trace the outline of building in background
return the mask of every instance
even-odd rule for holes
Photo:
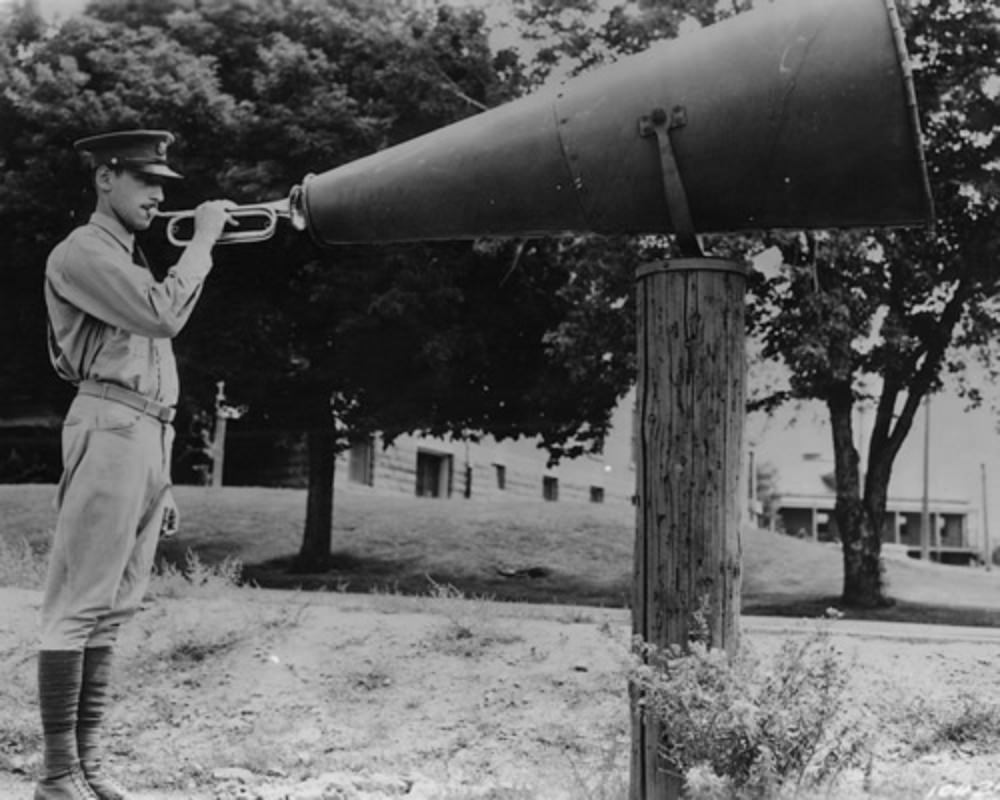
[[[820,541],[839,541],[839,534],[833,512],[836,498],[832,460],[813,452],[801,454],[797,464],[791,457],[778,468],[782,477],[777,498],[776,527],[786,533],[802,538]],[[928,494],[928,506],[932,546],[960,552],[971,549],[970,525],[976,509],[973,499],[966,494],[943,495]],[[913,476],[904,474],[904,481],[895,481],[887,502],[887,515],[882,534],[883,544],[896,544],[911,548],[920,548],[923,509],[922,482],[905,486],[905,478]]]
[[[927,500],[932,546],[956,552],[956,560],[966,561],[971,557],[987,558],[992,549],[987,521],[1000,519],[1000,494],[989,489],[1000,476],[1000,452],[995,413],[990,407],[972,409],[953,391],[933,396],[929,415],[919,411],[913,426],[896,459],[888,489],[887,516],[882,534],[883,547],[902,549],[914,554],[920,551],[924,493],[925,442],[927,463]],[[833,513],[835,496],[832,436],[826,409],[819,403],[806,403],[782,409],[770,416],[752,414],[748,423],[748,442],[757,463],[774,471],[776,513],[772,525],[791,535],[822,541],[839,540]],[[861,409],[853,422],[863,471],[867,445],[866,430],[873,420]]]
[[[460,498],[501,499],[515,497],[539,498],[555,502],[582,502],[632,504],[635,491],[636,470],[632,420],[635,398],[634,391],[625,396],[613,412],[611,432],[601,454],[561,460],[557,465],[549,466],[547,453],[535,439],[498,440],[486,436],[476,442],[406,435],[398,437],[390,446],[384,447],[378,437],[357,442],[338,458],[338,473],[352,483],[431,498]]]

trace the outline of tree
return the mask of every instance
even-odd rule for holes
[[[630,259],[631,247],[605,247],[604,253],[581,259],[575,242],[464,242],[319,250],[303,235],[283,228],[271,242],[220,249],[196,316],[176,343],[188,416],[212,404],[216,380],[225,380],[229,396],[251,407],[242,424],[305,431],[310,451],[310,492],[299,569],[322,570],[329,559],[334,457],[352,438],[378,430],[388,439],[408,430],[443,435],[540,436],[554,457],[599,447],[613,404],[628,385],[628,359],[577,361],[576,332],[611,340],[632,323],[619,310],[578,309],[575,301],[609,283],[610,265]],[[176,150],[188,179],[170,198],[171,207],[189,207],[208,194],[251,202],[282,196],[308,172],[326,169],[509,99],[521,91],[526,79],[515,54],[490,52],[482,12],[438,7],[418,12],[389,3],[208,0],[140,4],[98,0],[83,16],[8,52],[11,67],[3,76],[11,114],[5,115],[10,169],[0,213],[12,215],[33,195],[48,226],[32,258],[36,266],[71,220],[55,223],[56,188],[43,202],[38,178],[16,164],[29,151],[42,174],[54,161],[75,170],[70,141],[92,129],[134,125],[169,127],[179,135]],[[175,256],[154,230],[143,245],[166,264]],[[116,71],[138,77],[117,87]],[[629,284],[612,279],[618,297]],[[33,326],[41,331],[40,309],[34,309]]]
[[[943,371],[962,373],[971,347],[989,361],[998,326],[995,313],[997,248],[1000,243],[1000,199],[996,168],[1000,148],[995,55],[999,46],[996,8],[990,3],[975,1],[959,4],[930,0],[910,6],[905,22],[912,51],[930,178],[938,217],[935,233],[908,231],[837,233],[777,240],[792,271],[762,284],[750,320],[764,342],[764,355],[783,361],[792,372],[788,388],[761,399],[764,406],[792,397],[818,399],[826,404],[831,419],[837,492],[835,516],[844,547],[844,604],[874,608],[888,602],[882,580],[880,547],[892,466],[923,399],[940,388]],[[853,444],[852,413],[855,403],[871,398],[876,404],[863,485],[860,476],[860,455]]]

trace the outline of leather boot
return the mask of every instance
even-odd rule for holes
[[[98,767],[97,772],[85,772],[85,778],[89,787],[100,800],[130,800],[130,796],[125,789]]]
[[[35,790],[34,800],[100,800],[86,781],[79,764],[76,736],[76,726],[83,668],[83,652],[69,650],[41,650],[38,657],[38,687],[44,746],[44,773]]]
[[[107,646],[84,649],[83,673],[76,728],[76,740],[83,773],[92,790],[100,800],[129,800],[127,792],[103,770],[99,744],[99,735],[109,697],[112,656],[112,647]]]
[[[35,789],[34,800],[98,800],[98,795],[94,793],[81,770],[77,767],[65,774],[57,777],[46,777],[39,781]]]

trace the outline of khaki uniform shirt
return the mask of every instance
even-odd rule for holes
[[[197,241],[190,244],[162,282],[157,282],[148,269],[133,263],[134,236],[115,219],[95,211],[87,224],[77,228],[53,250],[47,261],[44,289],[49,321],[49,351],[52,364],[61,378],[75,384],[87,379],[113,383],[169,406],[175,405],[178,397],[178,375],[170,339],[182,329],[194,308],[212,264],[211,246]]]

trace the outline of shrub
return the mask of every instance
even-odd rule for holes
[[[833,784],[844,769],[864,764],[870,757],[870,738],[856,719],[849,719],[842,704],[847,674],[826,634],[818,633],[812,637],[787,641],[768,664],[745,648],[731,661],[723,651],[711,649],[695,640],[685,652],[677,648],[661,650],[637,641],[635,649],[637,659],[630,676],[640,706],[661,725],[660,765],[684,775],[688,793],[693,799],[773,797],[785,789]]]

